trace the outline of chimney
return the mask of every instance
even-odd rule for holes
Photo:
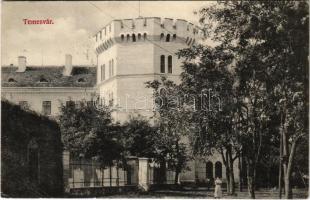
[[[17,72],[24,72],[26,69],[26,57],[24,56],[18,56],[18,68]]]
[[[72,55],[68,54],[66,54],[65,57],[65,66],[63,74],[65,76],[69,76],[71,75],[72,67]]]

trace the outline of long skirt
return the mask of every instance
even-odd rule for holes
[[[222,193],[221,186],[220,185],[216,185],[215,188],[214,197],[217,198],[221,198],[222,197]]]

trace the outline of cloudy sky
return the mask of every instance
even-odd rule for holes
[[[2,65],[17,64],[17,56],[22,55],[27,56],[27,63],[30,65],[41,65],[43,60],[43,65],[64,65],[64,55],[69,52],[73,57],[73,64],[90,64],[91,58],[87,59],[87,49],[91,50],[89,40],[90,36],[113,19],[137,18],[139,15],[139,1],[115,1],[89,2],[85,1],[75,2],[69,2],[60,1],[56,2],[2,2],[2,8],[1,57]],[[199,10],[201,7],[210,5],[210,2],[202,1],[175,1],[171,2],[167,1],[144,1],[140,3],[141,16],[148,17],[158,17],[179,18],[188,20],[196,24],[198,23],[198,16],[194,14],[194,10]],[[53,19],[54,24],[50,25],[24,25],[23,19],[48,19]]]

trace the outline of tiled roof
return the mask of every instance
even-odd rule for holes
[[[59,66],[38,67],[34,66],[27,66],[25,72],[16,72],[17,68],[16,66],[3,66],[1,69],[1,86],[4,87],[91,87],[95,86],[96,82],[96,67],[77,66],[73,66],[71,76],[64,76],[63,74],[64,66],[59,67]]]

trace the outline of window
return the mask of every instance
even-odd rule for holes
[[[188,45],[190,45],[192,41],[192,39],[191,37],[188,43]]]
[[[206,178],[211,180],[212,178],[213,180],[213,163],[209,161],[206,163]]]
[[[97,33],[95,39],[96,41],[97,43]]]
[[[139,32],[138,36],[138,40],[141,40],[141,34]]]
[[[215,177],[223,178],[222,177],[222,163],[218,161],[215,163]]]
[[[112,72],[111,67],[111,61],[109,61],[109,77],[111,77],[111,70]]]
[[[85,78],[79,78],[78,81],[80,83],[86,82]]]
[[[146,40],[147,36],[147,34],[145,32],[143,36],[144,40]]]
[[[39,182],[39,147],[35,139],[33,139],[28,143],[27,150],[28,165],[29,179],[32,181]]]
[[[109,32],[111,32],[111,25],[109,25]]]
[[[128,34],[127,34],[127,41],[128,43],[130,39],[130,35]]]
[[[42,113],[45,115],[51,115],[51,101],[43,101],[42,106]]]
[[[111,65],[112,70],[111,75],[114,76],[114,60],[112,58]]]
[[[144,22],[144,26],[147,26],[147,19],[145,17]]]
[[[172,57],[170,54],[168,57],[168,73],[172,73]]]
[[[100,41],[102,38],[102,31],[99,32],[100,36]]]
[[[104,30],[105,32],[105,36],[106,34],[106,28]]]
[[[166,42],[170,42],[170,34],[167,34],[166,38]]]
[[[136,39],[135,34],[132,34],[132,41],[135,42],[136,42]]]
[[[173,40],[176,40],[176,34],[173,34]]]
[[[160,60],[160,71],[161,73],[165,73],[165,56],[163,55],[161,55]]]
[[[189,37],[187,37],[186,42],[187,43],[188,43]]]
[[[101,81],[104,81],[105,79],[105,65],[102,65],[101,68]]]
[[[42,77],[41,77],[39,81],[39,82],[43,83],[47,83],[48,82],[46,78]]]
[[[124,41],[124,35],[122,33],[121,37],[121,41]]]
[[[193,39],[192,44],[193,46],[195,43],[195,39]]]
[[[164,37],[164,33],[161,33],[160,38],[161,41]]]
[[[28,109],[29,107],[28,102],[26,101],[19,101],[19,106],[23,109]]]

